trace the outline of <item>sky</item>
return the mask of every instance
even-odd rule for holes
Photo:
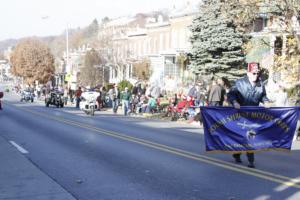
[[[163,8],[172,8],[174,4],[178,6],[183,4],[188,0],[4,0],[1,2],[0,21],[0,41],[7,39],[15,39],[32,36],[46,36],[62,34],[67,27],[73,28],[84,27],[90,24],[96,17],[99,21],[106,16],[113,18],[133,14],[140,12],[154,11]]]

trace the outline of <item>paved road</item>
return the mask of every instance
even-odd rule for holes
[[[92,118],[73,108],[58,109],[53,107],[47,108],[40,103],[20,103],[14,95],[6,94],[4,109],[0,114],[0,136],[7,141],[13,141],[29,152],[23,155],[43,173],[53,180],[62,188],[76,199],[91,200],[111,199],[130,200],[140,199],[151,200],[169,199],[173,200],[180,199],[184,200],[195,199],[207,200],[224,199],[300,199],[300,183],[296,183],[300,178],[299,166],[300,162],[300,150],[294,150],[290,154],[278,152],[266,152],[257,154],[256,165],[258,169],[250,169],[246,167],[245,156],[243,165],[237,165],[233,163],[230,155],[205,153],[202,130],[198,127],[175,123],[139,118],[131,118],[118,115],[113,115],[108,112],[99,112]],[[0,186],[6,183],[0,180]]]

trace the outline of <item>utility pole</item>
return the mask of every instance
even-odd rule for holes
[[[104,74],[105,70],[103,69],[105,69],[105,65],[102,65],[102,87],[104,87],[104,81],[105,83],[104,78]]]
[[[68,72],[70,70],[69,67],[69,36],[68,29],[68,25],[67,23],[66,32],[66,71]]]

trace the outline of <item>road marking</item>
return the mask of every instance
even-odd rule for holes
[[[13,146],[17,148],[17,150],[21,152],[23,154],[28,154],[29,152],[25,149],[13,141],[10,141],[10,142]]]
[[[183,157],[213,165],[233,171],[253,176],[274,182],[279,183],[288,187],[294,187],[300,189],[300,179],[284,176],[257,169],[251,169],[247,167],[231,163],[218,159],[210,157],[197,154],[165,145],[138,138],[103,129],[95,127],[91,125],[85,124],[78,122],[66,119],[56,116],[52,116],[27,109],[28,108],[22,108],[18,107],[18,109],[37,115],[50,119],[64,123],[70,125],[90,130],[99,134],[102,134],[123,140],[128,141],[145,146],[158,150],[166,152]]]

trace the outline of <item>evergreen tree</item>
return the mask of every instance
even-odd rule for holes
[[[90,25],[86,28],[85,32],[85,36],[88,37],[92,37],[97,36],[98,31],[99,27],[99,25],[97,19],[94,19]]]
[[[191,38],[192,48],[192,69],[194,73],[206,76],[216,76],[225,77],[231,80],[241,77],[245,72],[244,66],[245,56],[243,53],[242,48],[244,41],[243,33],[237,31],[237,28],[233,21],[227,16],[223,9],[224,8],[224,4],[222,0],[204,0],[199,15],[195,18],[191,27],[192,34]]]

